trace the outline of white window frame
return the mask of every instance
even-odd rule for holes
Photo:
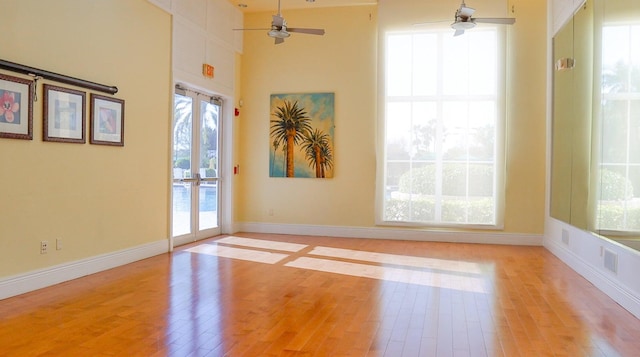
[[[403,33],[399,31],[392,31],[382,34],[380,61],[380,80],[378,127],[377,173],[376,188],[376,225],[423,227],[449,227],[471,229],[503,229],[504,225],[505,167],[505,141],[506,115],[506,88],[505,84],[506,72],[506,31],[498,26],[493,28],[497,35],[497,52],[498,66],[496,82],[497,86],[496,103],[496,112],[497,118],[496,127],[494,169],[494,221],[489,224],[444,222],[440,221],[391,221],[383,219],[386,200],[386,166],[387,162],[386,149],[386,115],[387,105],[390,101],[387,95],[386,65],[388,36]],[[442,36],[453,36],[451,28],[442,29],[423,31],[442,33]],[[404,33],[419,33],[413,31]],[[401,99],[397,97],[393,100]]]
[[[602,135],[604,123],[604,101],[610,101],[626,104],[626,116],[625,159],[620,162],[606,162],[602,153],[603,139],[597,137],[593,139],[599,146],[593,156],[596,161],[594,164],[598,168],[597,183],[599,189],[602,185],[602,170],[606,168],[616,167],[622,169],[624,179],[631,180],[631,170],[640,168],[640,164],[631,160],[630,146],[632,141],[637,138],[632,136],[631,129],[632,124],[631,109],[632,102],[638,102],[640,99],[640,93],[628,91],[611,93],[604,93],[600,88],[600,93],[602,101],[599,105],[601,106],[599,124],[600,128],[596,131],[597,135]],[[607,205],[607,200],[603,200],[602,195],[602,190],[598,190],[596,201],[596,206],[595,229],[602,234],[609,236],[616,236],[620,237],[629,236],[637,236],[637,227],[634,227],[629,221],[629,210],[636,208],[631,206],[630,200],[620,200],[615,204],[621,204],[623,210],[622,223],[622,227],[618,228],[614,228],[603,226],[603,206]],[[629,48],[628,58],[624,58],[627,62],[631,62],[631,50],[636,45],[632,40],[631,32],[638,29],[638,23],[619,23],[610,25],[604,24],[603,29],[608,27],[615,28],[626,28],[629,32],[628,44]],[[605,50],[602,48],[603,55]],[[599,69],[602,73],[603,68]],[[602,43],[599,48],[603,47]],[[630,81],[629,77],[626,81]]]

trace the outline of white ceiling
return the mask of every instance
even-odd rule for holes
[[[377,4],[378,0],[317,0],[310,2],[307,0],[280,0],[281,4],[281,10],[285,11],[288,9],[307,9],[323,7],[353,6],[362,5],[368,5]],[[238,6],[243,3],[247,7],[239,7],[240,10],[244,12],[256,12],[267,11],[275,13],[277,12],[278,0],[229,0],[233,5]]]

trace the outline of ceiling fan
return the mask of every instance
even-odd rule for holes
[[[284,42],[284,39],[289,37],[291,33],[299,33],[317,35],[325,35],[325,29],[299,28],[295,28],[287,27],[286,20],[282,17],[280,7],[280,0],[278,0],[278,10],[277,15],[273,15],[272,18],[271,28],[242,29],[233,29],[236,30],[268,30],[268,36],[274,38],[276,45]]]
[[[463,0],[459,9],[456,10],[454,18],[454,22],[450,25],[455,31],[454,36],[459,36],[464,34],[465,30],[471,29],[475,27],[477,23],[487,23],[511,25],[515,23],[515,18],[475,18],[471,16],[475,13],[475,9],[466,6],[465,2]]]
[[[515,18],[473,18],[472,16],[475,11],[475,9],[467,7],[463,0],[460,8],[456,11],[454,19],[454,23],[451,24],[451,26],[455,31],[454,36],[458,36],[463,34],[465,30],[475,27],[477,23],[484,23],[503,24],[510,25],[515,23]]]

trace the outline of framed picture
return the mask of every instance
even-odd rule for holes
[[[104,96],[95,94],[91,94],[91,128],[90,143],[94,144],[120,146],[124,146],[124,100]]]
[[[43,120],[43,141],[79,143],[85,143],[85,92],[44,84],[43,87],[44,97]]]
[[[334,145],[335,131],[335,94],[331,92],[324,93],[292,93],[272,94],[270,98],[270,110],[271,114],[269,138],[269,177],[306,178],[315,178],[328,179],[334,177],[335,155]]]
[[[0,74],[0,138],[8,138],[33,140],[33,96],[34,86],[33,81],[16,77]]]

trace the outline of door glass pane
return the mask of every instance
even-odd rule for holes
[[[200,176],[203,180],[200,185],[199,204],[199,230],[214,228],[218,226],[217,217],[218,196],[217,191],[217,182],[215,179],[218,175],[218,136],[219,132],[218,128],[220,107],[207,101],[200,101],[200,108],[201,117],[200,128],[200,137],[199,170]]]
[[[202,178],[212,178],[217,177],[217,162],[218,140],[218,128],[219,106],[203,101],[202,100],[201,105],[200,160],[200,174]]]
[[[191,233],[191,211],[192,203],[191,205],[192,189],[190,183],[185,183],[183,184],[174,182],[173,187],[173,223],[172,236],[178,236]]]
[[[191,169],[192,134],[193,129],[192,116],[192,98],[176,94],[175,97],[175,108],[173,134],[173,179],[179,179],[191,177],[190,173]]]
[[[217,217],[217,195],[217,182],[211,182],[203,181],[199,187],[200,192],[199,199],[199,230],[214,228],[218,226]]]
[[[190,183],[184,183],[177,180],[191,177],[191,160],[193,128],[192,115],[192,100],[190,97],[176,94],[174,98],[174,108],[173,145],[173,228],[172,236],[177,236],[191,233],[192,197]]]

